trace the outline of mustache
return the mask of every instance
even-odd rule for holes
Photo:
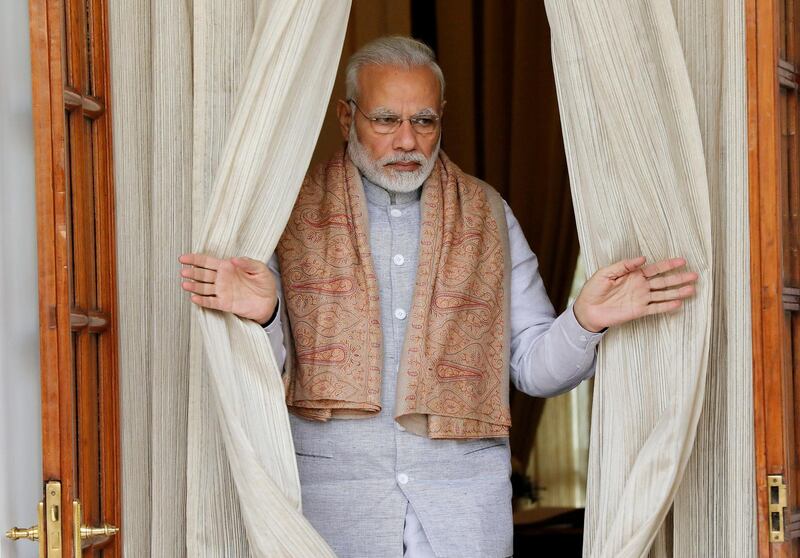
[[[407,153],[394,155],[390,155],[379,160],[377,163],[382,166],[398,163],[416,163],[424,166],[428,159],[418,152]]]

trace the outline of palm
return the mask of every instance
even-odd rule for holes
[[[192,266],[181,271],[182,277],[193,280],[182,283],[183,288],[192,293],[192,301],[204,307],[233,313],[243,318],[252,319],[261,323],[265,322],[271,315],[276,305],[277,295],[275,278],[267,266],[261,262],[247,258],[216,259],[209,256],[193,254],[181,255],[180,262]]]
[[[249,273],[237,267],[229,260],[223,260],[217,271],[216,282],[216,296],[220,304],[220,310],[231,312],[242,317],[252,319],[264,313],[266,306],[275,299],[275,282],[272,274],[265,265],[263,271],[253,273]]]
[[[631,260],[626,260],[598,270],[585,284],[575,304],[576,317],[586,327],[595,331],[632,320],[647,315],[666,312],[680,308],[682,300],[694,294],[693,282],[698,278],[696,273],[685,272],[663,275],[685,265],[685,260],[678,258],[662,261],[643,267],[644,257]]]

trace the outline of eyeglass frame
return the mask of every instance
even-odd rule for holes
[[[426,136],[434,133],[439,130],[442,116],[437,113],[421,115],[416,115],[406,118],[401,118],[396,115],[392,115],[397,117],[397,122],[395,126],[391,131],[385,132],[381,132],[375,128],[377,120],[383,117],[370,116],[364,112],[353,98],[348,98],[347,102],[352,104],[362,116],[368,120],[373,131],[382,135],[389,135],[394,133],[401,128],[403,122],[408,121],[415,134]],[[414,127],[414,119],[418,118],[426,118],[435,120],[435,127],[429,132],[421,132]]]

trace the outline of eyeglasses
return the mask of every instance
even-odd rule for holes
[[[410,124],[415,133],[422,135],[428,135],[436,132],[439,126],[441,116],[434,114],[420,114],[412,116],[408,118],[401,118],[398,116],[390,113],[373,116],[367,115],[352,98],[348,100],[370,123],[371,127],[376,133],[383,134],[391,134],[398,130],[402,123],[407,120]]]

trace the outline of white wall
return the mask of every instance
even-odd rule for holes
[[[28,20],[28,2],[19,0],[9,1],[1,0],[0,5],[0,99],[0,533],[14,526],[27,527],[36,524],[36,504],[41,498],[41,439],[38,330],[38,305],[36,263],[35,203]],[[0,558],[34,557],[38,554],[36,544],[29,541],[11,542],[3,536],[0,542]]]

